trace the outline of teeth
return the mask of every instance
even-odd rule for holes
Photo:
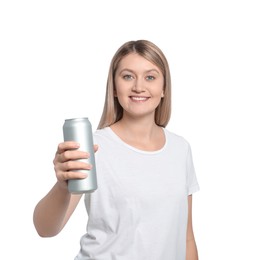
[[[138,101],[142,101],[147,100],[147,97],[131,97],[131,99]]]

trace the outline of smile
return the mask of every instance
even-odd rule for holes
[[[149,99],[149,97],[134,96],[133,96],[130,96],[130,99],[134,101],[145,101]]]

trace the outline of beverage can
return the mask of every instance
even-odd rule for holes
[[[89,159],[79,159],[92,165],[92,168],[89,170],[77,170],[87,173],[88,177],[84,179],[72,179],[68,180],[68,190],[72,193],[77,194],[94,192],[97,188],[97,180],[95,160],[94,146],[93,139],[92,126],[87,117],[79,118],[66,119],[63,126],[63,131],[64,141],[74,141],[80,144],[79,150],[90,153]]]

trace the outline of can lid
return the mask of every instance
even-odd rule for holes
[[[75,118],[65,119],[65,121],[79,121],[88,120],[88,117],[78,117],[80,118]]]

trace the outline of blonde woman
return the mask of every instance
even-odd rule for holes
[[[160,49],[150,41],[143,40],[125,42],[117,51],[112,59],[109,71],[104,108],[98,128],[94,134],[98,188],[95,192],[85,195],[85,203],[88,213],[88,220],[86,233],[81,237],[81,248],[74,260],[197,260],[198,256],[192,224],[192,194],[200,189],[198,184],[193,164],[190,145],[184,138],[173,133],[165,128],[169,122],[171,110],[171,84],[169,67],[166,58]],[[80,200],[82,196],[70,194],[67,188],[67,180],[78,178],[87,178],[85,174],[72,170],[83,169],[89,170],[92,166],[86,163],[75,161],[90,156],[84,151],[79,151],[77,142],[62,142],[58,147],[54,160],[54,166],[57,180],[55,185],[49,192],[37,205],[34,211],[34,225],[39,235],[43,237],[55,236],[59,233],[68,221]]]

